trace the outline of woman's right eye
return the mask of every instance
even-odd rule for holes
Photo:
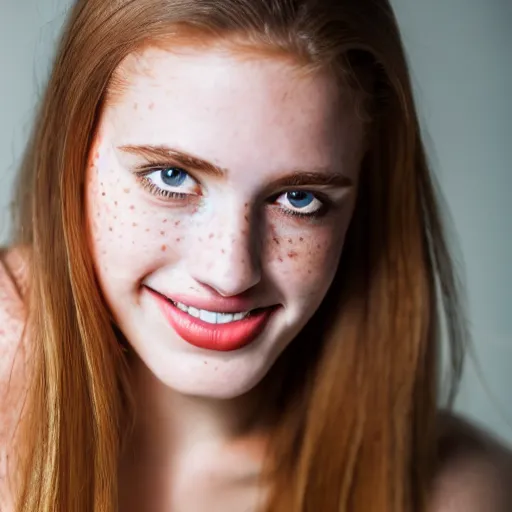
[[[144,188],[154,195],[169,198],[182,198],[193,195],[198,195],[197,189],[198,185],[197,181],[186,171],[178,167],[167,167],[143,171],[138,174],[138,179]]]

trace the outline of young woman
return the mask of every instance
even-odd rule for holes
[[[79,0],[73,7],[19,181],[14,246],[3,254],[0,279],[2,511],[136,511],[211,512],[268,511],[435,512],[508,510],[505,493],[506,459],[503,451],[438,412],[439,343],[442,324],[451,343],[453,368],[458,374],[465,333],[433,188],[421,141],[405,59],[393,14],[386,0]]]

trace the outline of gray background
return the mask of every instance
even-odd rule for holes
[[[476,364],[469,361],[456,408],[512,443],[512,261],[512,171],[512,71],[512,2],[505,0],[393,0],[408,53],[426,140],[432,162],[451,212],[455,229],[452,235],[460,247],[459,263],[465,273]],[[54,46],[70,0],[0,0],[0,221],[0,241],[6,243],[9,224],[8,208],[13,177],[33,118],[34,107],[41,94]]]

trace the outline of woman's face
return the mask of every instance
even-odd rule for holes
[[[300,76],[292,63],[263,56],[244,60],[228,52],[189,50],[178,53],[148,48],[140,56],[127,58],[118,73],[124,84],[104,110],[87,175],[87,211],[93,256],[101,288],[117,324],[145,366],[164,384],[182,393],[205,397],[230,398],[243,394],[256,385],[321,304],[335,274],[354,205],[361,152],[362,128],[348,97],[342,98],[333,80],[326,75]]]

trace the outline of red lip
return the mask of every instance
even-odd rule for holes
[[[275,310],[275,306],[258,310],[242,320],[225,324],[210,324],[192,316],[180,310],[168,299],[155,291],[147,289],[158,302],[160,308],[170,324],[180,337],[185,341],[196,347],[208,350],[226,352],[240,349],[254,341],[267,324]],[[237,310],[227,302],[221,299],[216,307],[212,309],[212,301],[204,301],[208,303],[208,307],[199,307],[202,301],[188,301],[183,303],[199,309],[204,309],[209,311],[228,312],[245,311],[239,307],[240,303],[236,298],[232,304],[237,304]]]
[[[195,308],[210,311],[214,311],[222,313],[235,313],[255,309],[254,301],[241,297],[222,297],[200,298],[184,295],[175,295],[177,294],[167,295],[165,292],[161,294],[171,299],[175,302],[179,302]]]

